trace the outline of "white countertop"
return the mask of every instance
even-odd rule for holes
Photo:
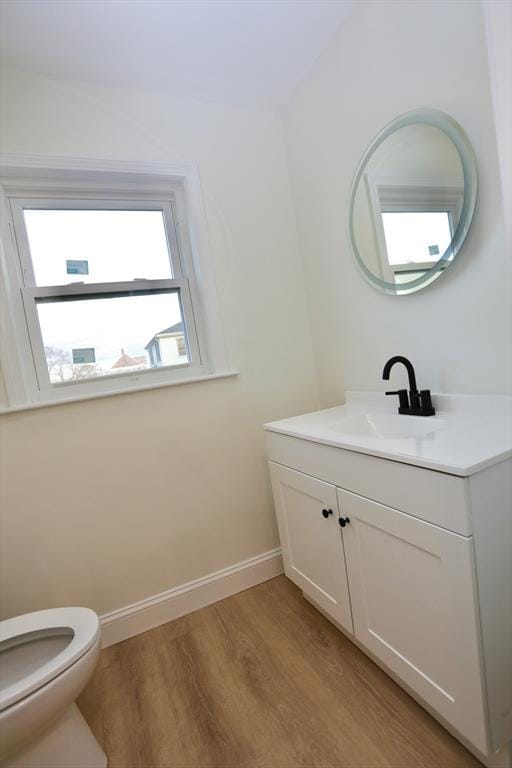
[[[345,405],[310,413],[265,424],[265,429],[307,440],[461,476],[467,476],[512,456],[512,397],[504,396],[431,394],[436,413],[433,417],[414,417],[397,414],[397,398],[374,392],[347,392]],[[416,430],[422,433],[413,436],[406,434]]]

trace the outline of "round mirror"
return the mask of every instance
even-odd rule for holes
[[[391,294],[408,294],[424,288],[444,273],[460,250],[468,232],[476,201],[477,179],[475,158],[470,142],[461,127],[449,115],[433,110],[417,110],[400,116],[387,125],[376,137],[364,154],[352,182],[349,210],[349,234],[354,257],[365,278],[376,288]]]

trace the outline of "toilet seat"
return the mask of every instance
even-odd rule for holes
[[[43,634],[56,634],[58,630],[69,630],[73,635],[69,643],[59,652],[34,671],[4,688],[0,687],[0,711],[6,709],[58,676],[85,654],[99,638],[100,634],[98,617],[93,611],[86,608],[58,608],[33,612],[0,622],[0,645],[14,645],[17,638],[35,633]]]

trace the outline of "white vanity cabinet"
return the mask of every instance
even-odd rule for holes
[[[462,476],[323,443],[316,433],[311,440],[295,434],[294,419],[266,425],[269,465],[286,575],[302,589],[302,593],[489,766],[511,766],[512,655],[511,608],[512,599],[511,514],[509,508],[511,465],[508,457],[471,475]]]

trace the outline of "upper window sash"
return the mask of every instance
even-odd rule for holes
[[[14,229],[23,282],[26,287],[37,285],[27,229],[24,214],[24,210],[44,210],[93,211],[97,210],[106,211],[158,211],[162,213],[169,257],[173,277],[179,278],[185,275],[186,271],[183,261],[177,223],[176,204],[174,197],[166,200],[156,199],[141,202],[128,199],[118,199],[103,198],[99,195],[92,199],[72,194],[65,197],[9,197],[8,201]],[[142,279],[145,275],[136,275]]]

